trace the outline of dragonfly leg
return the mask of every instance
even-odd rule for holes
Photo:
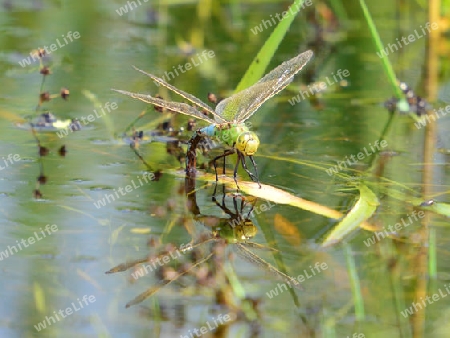
[[[225,175],[226,171],[226,157],[224,157],[223,160],[223,175]],[[225,150],[224,153],[226,152]]]
[[[254,160],[253,156],[249,156],[250,159],[254,167],[255,171],[256,179],[257,184],[258,182],[259,188],[261,188],[261,186],[258,175],[257,166],[256,162]]]
[[[217,200],[216,195],[217,188],[218,182],[216,182],[212,198],[212,200],[217,206],[221,207],[221,206]],[[225,187],[223,184],[222,187],[223,195],[225,195]]]
[[[233,197],[233,204],[236,214],[239,214],[240,213],[238,209],[238,207],[236,199],[238,197],[234,196]],[[242,213],[242,208],[241,211]],[[242,203],[242,200],[241,201]]]
[[[212,199],[218,207],[222,209],[227,215],[231,216],[231,220],[232,219],[237,217],[238,213],[234,213],[226,206],[225,199],[225,185],[223,185],[222,194],[222,202],[221,204],[219,203],[214,195]]]
[[[240,158],[243,167],[252,180],[253,181],[258,183],[260,188],[261,188],[258,177],[257,176],[258,175],[257,172],[256,164],[252,156],[249,156],[255,169],[256,176],[252,173],[248,170],[245,160],[245,156],[241,153],[240,154]]]
[[[215,185],[215,186],[212,197],[212,200],[216,202],[216,197],[215,199],[217,187],[218,182],[216,180]]]
[[[255,201],[251,203],[251,207],[247,215],[247,218],[249,218],[253,211],[255,205],[256,199]],[[242,210],[243,213],[243,206],[241,210]]]
[[[218,181],[217,164],[217,160],[221,159],[219,158],[224,158],[234,153],[234,149],[230,149],[232,150],[228,150],[224,151],[224,154],[218,156],[213,159],[213,163],[216,176],[216,182]],[[225,171],[224,169],[224,173],[225,175]]]
[[[239,165],[241,159],[241,155],[240,151],[237,151],[238,160],[237,160],[234,171],[233,175],[234,179],[235,182],[237,187],[237,191],[241,190],[240,189],[237,182],[237,173]]]

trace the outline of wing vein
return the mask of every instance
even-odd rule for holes
[[[220,122],[228,122],[220,116],[216,114],[216,112],[208,105],[193,95],[183,91],[170,84],[166,82],[162,79],[156,76],[146,72],[134,66],[131,66],[136,70],[148,76],[154,81],[159,84],[167,88],[177,94],[211,114],[218,119],[223,120]]]
[[[202,120],[215,125],[215,121],[193,107],[187,104],[178,102],[166,101],[162,99],[156,98],[149,95],[130,92],[122,90],[114,89],[110,89],[121,94],[123,94],[142,101],[151,104],[177,112],[188,116],[195,117]]]

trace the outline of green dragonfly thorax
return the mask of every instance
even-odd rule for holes
[[[201,132],[208,136],[216,139],[220,142],[224,143],[231,147],[235,147],[246,156],[251,156],[256,153],[257,150],[260,143],[258,136],[253,132],[251,132],[247,126],[243,123],[221,123],[223,124],[211,125],[201,129]]]
[[[257,232],[257,228],[250,219],[239,219],[236,218],[232,219],[228,219],[226,223],[213,228],[213,234],[217,237],[223,238],[229,243],[244,243],[255,236]],[[231,225],[232,222],[234,226]]]

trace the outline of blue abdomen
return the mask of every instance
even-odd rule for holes
[[[210,137],[214,137],[215,136],[214,134],[216,127],[215,125],[210,125],[210,126],[202,128],[200,130],[201,133],[205,134]]]

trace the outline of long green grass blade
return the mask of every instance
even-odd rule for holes
[[[236,93],[241,91],[256,83],[264,74],[267,67],[290,26],[296,16],[304,4],[305,0],[295,0],[286,12],[289,13],[283,17],[256,56],[235,90]],[[307,0],[308,5],[310,0]]]
[[[376,47],[376,49],[380,51],[384,50],[384,47],[372,18],[366,4],[364,0],[360,0],[360,4],[362,9],[370,31]],[[403,98],[403,94],[397,83],[397,79],[391,63],[390,62],[387,56],[382,58],[382,63],[388,78],[392,86],[393,90],[399,100]]]

